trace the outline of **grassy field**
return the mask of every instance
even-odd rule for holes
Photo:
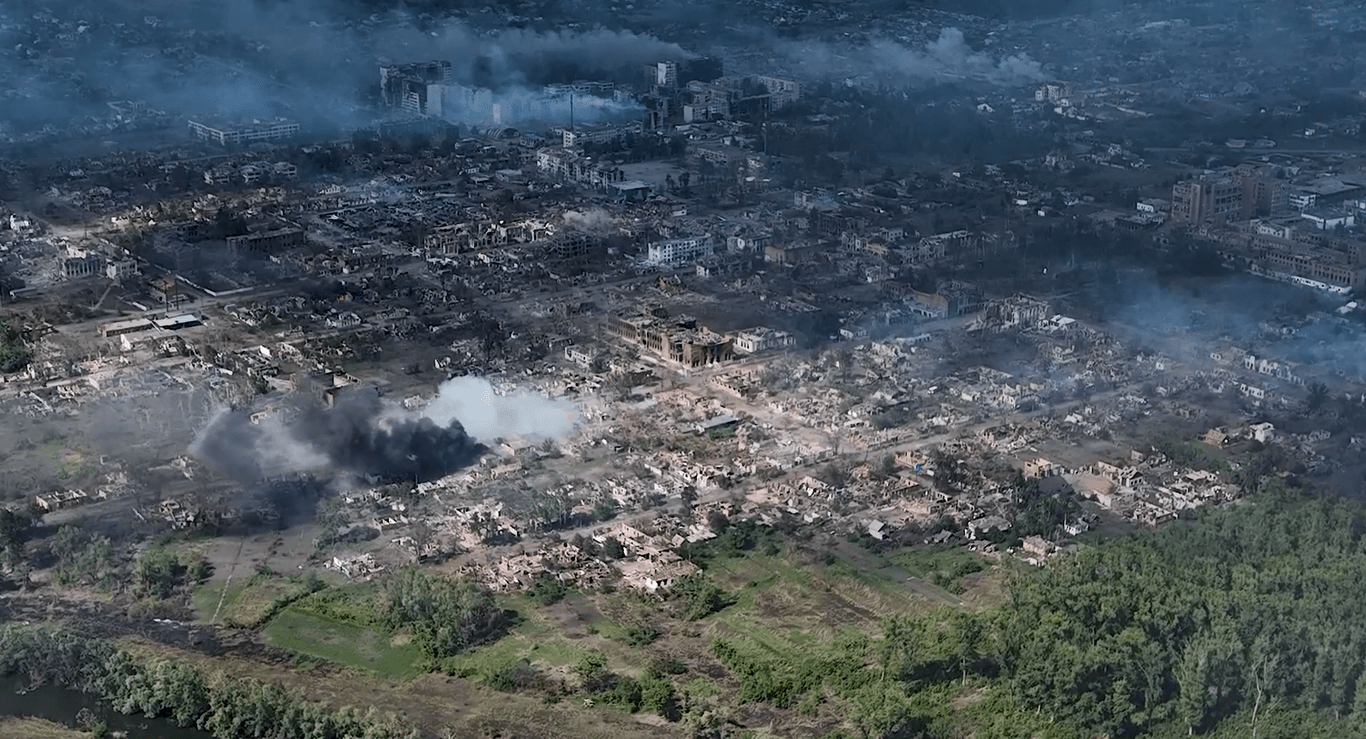
[[[592,650],[561,637],[542,638],[523,631],[516,630],[495,643],[446,660],[444,664],[447,669],[479,679],[494,672],[505,665],[523,660],[554,672],[575,664]]]
[[[359,673],[324,667],[302,670],[290,665],[272,664],[230,656],[212,656],[134,639],[124,639],[121,644],[137,654],[186,662],[210,673],[220,672],[237,677],[250,677],[273,682],[310,699],[336,706],[350,706],[401,715],[430,737],[448,729],[455,739],[486,739],[492,735],[515,739],[679,739],[684,735],[676,726],[658,726],[619,711],[587,708],[574,699],[548,705],[542,696],[532,693],[501,693],[482,687],[477,682],[431,673],[403,681],[367,672]]]
[[[893,563],[911,574],[928,581],[951,592],[960,593],[965,589],[963,578],[986,569],[986,565],[981,557],[959,546],[941,546],[901,552],[890,557]]]
[[[624,626],[603,613],[607,611],[624,620],[621,596],[570,593],[564,600],[549,606],[539,605],[520,595],[503,596],[498,600],[501,606],[518,612],[521,616],[519,623],[503,638],[447,660],[443,666],[451,672],[466,674],[480,680],[505,665],[523,660],[552,675],[567,676],[571,668],[590,652],[603,652],[619,673],[639,675],[648,661],[647,652],[623,644]]]
[[[192,595],[191,601],[197,620],[207,624],[217,614],[218,618],[217,623],[223,623],[223,614],[227,612],[245,588],[245,583],[241,581],[235,582],[226,586],[222,583],[210,581],[196,588]],[[220,611],[220,601],[223,606]]]
[[[718,563],[712,573],[723,586],[737,594],[737,602],[716,618],[739,633],[750,633],[758,641],[772,643],[775,637],[796,646],[830,639],[850,628],[873,633],[883,615],[922,611],[932,606],[925,599],[900,584],[876,574],[857,571],[839,559],[832,565],[806,561],[805,555],[788,553],[775,556],[755,555]]]
[[[331,620],[290,606],[273,618],[263,631],[266,641],[277,647],[327,661],[393,678],[405,679],[421,674],[415,666],[422,656],[421,650],[402,636],[392,636],[379,629]]]
[[[271,673],[273,679],[334,703],[405,712],[428,731],[454,726],[454,736],[530,736],[530,726],[544,732],[536,736],[613,737],[675,736],[680,729],[648,711],[634,714],[603,707],[585,707],[576,695],[560,700],[539,689],[502,693],[489,688],[509,665],[528,662],[552,685],[562,682],[571,692],[578,683],[572,669],[589,653],[601,652],[611,673],[640,677],[661,657],[677,661],[685,672],[670,677],[681,699],[696,707],[732,705],[739,683],[714,657],[711,644],[721,637],[744,652],[794,664],[850,633],[876,636],[888,615],[925,613],[948,607],[983,607],[1000,601],[1004,573],[977,555],[951,547],[882,554],[845,546],[834,559],[788,546],[775,554],[753,552],[712,560],[706,575],[732,595],[733,602],[722,611],[697,621],[681,620],[666,602],[632,592],[572,593],[553,605],[543,605],[521,595],[500,595],[498,605],[521,614],[518,622],[503,638],[442,662],[446,674],[417,672],[424,659],[418,647],[374,624],[378,587],[373,584],[331,588],[295,601],[272,616],[260,631],[269,644],[310,658],[312,667],[242,663],[238,669]],[[814,696],[798,709],[781,711],[755,705],[737,706],[748,726],[769,725],[774,736],[822,736],[841,722],[844,708]],[[278,599],[298,594],[290,579],[257,577],[228,590],[220,618],[246,623],[264,616]],[[215,608],[222,589],[204,588],[194,599],[199,610]],[[659,635],[648,645],[628,638],[632,626],[648,626]],[[962,595],[954,606],[941,588],[907,578],[935,578]]]
[[[65,726],[61,724],[37,718],[25,717],[0,717],[0,737],[7,739],[91,739],[92,734]]]
[[[801,554],[765,555],[755,554],[714,562],[709,575],[734,596],[735,602],[717,614],[696,622],[678,621],[657,600],[628,593],[574,594],[554,606],[540,606],[518,596],[500,598],[501,605],[521,612],[523,620],[504,638],[444,662],[445,669],[478,680],[508,664],[524,660],[552,674],[567,676],[569,669],[591,651],[606,655],[609,669],[620,674],[639,676],[650,662],[663,655],[680,659],[695,671],[680,678],[680,685],[701,679],[709,688],[707,695],[723,691],[717,683],[698,675],[713,675],[718,667],[708,648],[714,637],[740,638],[770,653],[794,655],[851,630],[875,635],[882,615],[923,611],[935,605],[897,583],[874,575],[855,573],[843,562],[832,567],[806,562]],[[628,624],[649,625],[659,630],[658,639],[646,645],[631,646],[626,638]]]
[[[274,577],[254,577],[237,592],[230,604],[225,603],[224,611],[220,615],[220,621],[226,625],[244,628],[255,628],[261,626],[277,607],[277,603],[296,598],[304,594],[308,588],[303,582],[293,579]]]

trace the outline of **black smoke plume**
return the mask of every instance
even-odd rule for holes
[[[459,421],[452,419],[442,425],[427,417],[402,410],[381,398],[373,389],[341,393],[332,407],[309,401],[264,417],[239,409],[220,412],[200,434],[190,448],[193,454],[246,486],[266,479],[309,473],[328,479],[347,474],[385,481],[437,479],[474,463],[487,448],[468,435]]]

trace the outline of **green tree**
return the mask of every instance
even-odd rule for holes
[[[846,718],[854,725],[862,739],[883,739],[903,735],[913,719],[913,713],[904,691],[899,687],[891,684],[877,683],[860,690],[854,695]]]
[[[0,320],[0,373],[12,373],[21,370],[29,363],[31,356],[28,350],[24,347],[19,332],[11,328],[8,323]]]
[[[386,579],[384,587],[384,601],[380,607],[381,622],[390,629],[409,628],[425,652],[433,658],[440,659],[452,656],[491,637],[506,628],[508,619],[486,590],[469,581],[452,579],[414,568],[408,568]]]
[[[32,519],[23,513],[0,507],[0,548],[3,552],[6,564],[11,567],[16,567],[25,560],[25,547],[32,524]]]
[[[919,622],[908,616],[898,615],[885,618],[881,622],[882,637],[879,655],[879,663],[884,679],[898,679],[909,672],[918,662],[921,655],[922,627]]]
[[[704,574],[698,573],[679,579],[668,591],[668,598],[680,605],[680,616],[687,620],[698,620],[717,612],[731,604],[734,599]]]
[[[979,658],[980,643],[984,630],[979,616],[973,613],[961,611],[953,613],[950,622],[954,658],[959,670],[962,683],[966,684],[968,672],[974,669]]]
[[[160,599],[169,598],[178,586],[182,585],[186,580],[188,569],[174,552],[161,548],[146,550],[139,558],[136,572],[138,589],[144,594]]]
[[[1329,392],[1327,385],[1321,382],[1314,382],[1309,384],[1308,389],[1308,394],[1306,402],[1309,412],[1316,412],[1320,410],[1327,399]]]
[[[52,538],[50,548],[57,560],[55,571],[57,582],[96,585],[110,585],[116,564],[114,558],[112,541],[106,536],[88,532],[76,525],[67,525],[60,528]]]

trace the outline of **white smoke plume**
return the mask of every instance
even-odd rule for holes
[[[646,35],[603,29],[543,33],[512,28],[482,33],[456,18],[424,24],[399,10],[380,14],[360,23],[341,22],[327,0],[292,0],[265,3],[254,0],[224,0],[212,3],[160,4],[156,11],[132,0],[103,0],[95,6],[50,2],[58,18],[44,24],[31,21],[23,3],[0,3],[0,122],[12,121],[17,130],[37,129],[46,124],[66,126],[78,115],[108,116],[107,100],[137,100],[174,117],[219,114],[231,118],[285,115],[308,127],[350,127],[370,125],[380,57],[398,63],[442,59],[452,62],[455,82],[501,91],[592,77],[644,63],[690,58],[680,46]],[[45,41],[79,24],[82,29],[74,43],[62,45],[60,63],[53,65]],[[602,110],[584,109],[585,117],[606,117],[623,111],[605,105]]]
[[[487,88],[451,88],[449,99],[442,99],[441,116],[450,121],[475,125],[502,125],[527,128],[536,124],[563,125],[573,121],[581,124],[624,121],[637,119],[644,110],[641,105],[588,95],[577,96],[572,102],[568,95],[547,93],[545,88],[519,86],[501,88],[497,92]]]
[[[950,26],[942,29],[937,39],[917,49],[890,39],[875,39],[864,46],[851,49],[834,47],[827,44],[805,44],[785,50],[789,62],[819,76],[857,75],[881,80],[893,86],[940,80],[969,79],[1004,86],[1022,85],[1046,79],[1040,64],[1026,55],[1013,55],[997,59],[988,54],[975,51],[967,44],[961,30]]]
[[[486,444],[503,437],[520,436],[531,441],[566,438],[574,429],[580,417],[580,410],[573,402],[563,399],[555,399],[522,389],[501,395],[488,380],[466,376],[451,379],[441,385],[437,394],[422,411],[423,416],[444,427],[454,420],[460,423],[471,437]]]
[[[617,227],[617,220],[603,209],[597,208],[581,210],[568,210],[563,215],[566,225],[573,229],[598,234],[610,232]]]

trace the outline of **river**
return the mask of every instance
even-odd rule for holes
[[[0,715],[38,717],[70,726],[75,726],[77,714],[84,709],[90,709],[96,716],[104,721],[111,732],[125,732],[128,739],[212,739],[210,734],[193,728],[182,728],[165,718],[149,718],[139,715],[126,716],[113,711],[109,706],[86,694],[50,685],[46,685],[26,691],[28,680],[18,677],[0,678]]]

